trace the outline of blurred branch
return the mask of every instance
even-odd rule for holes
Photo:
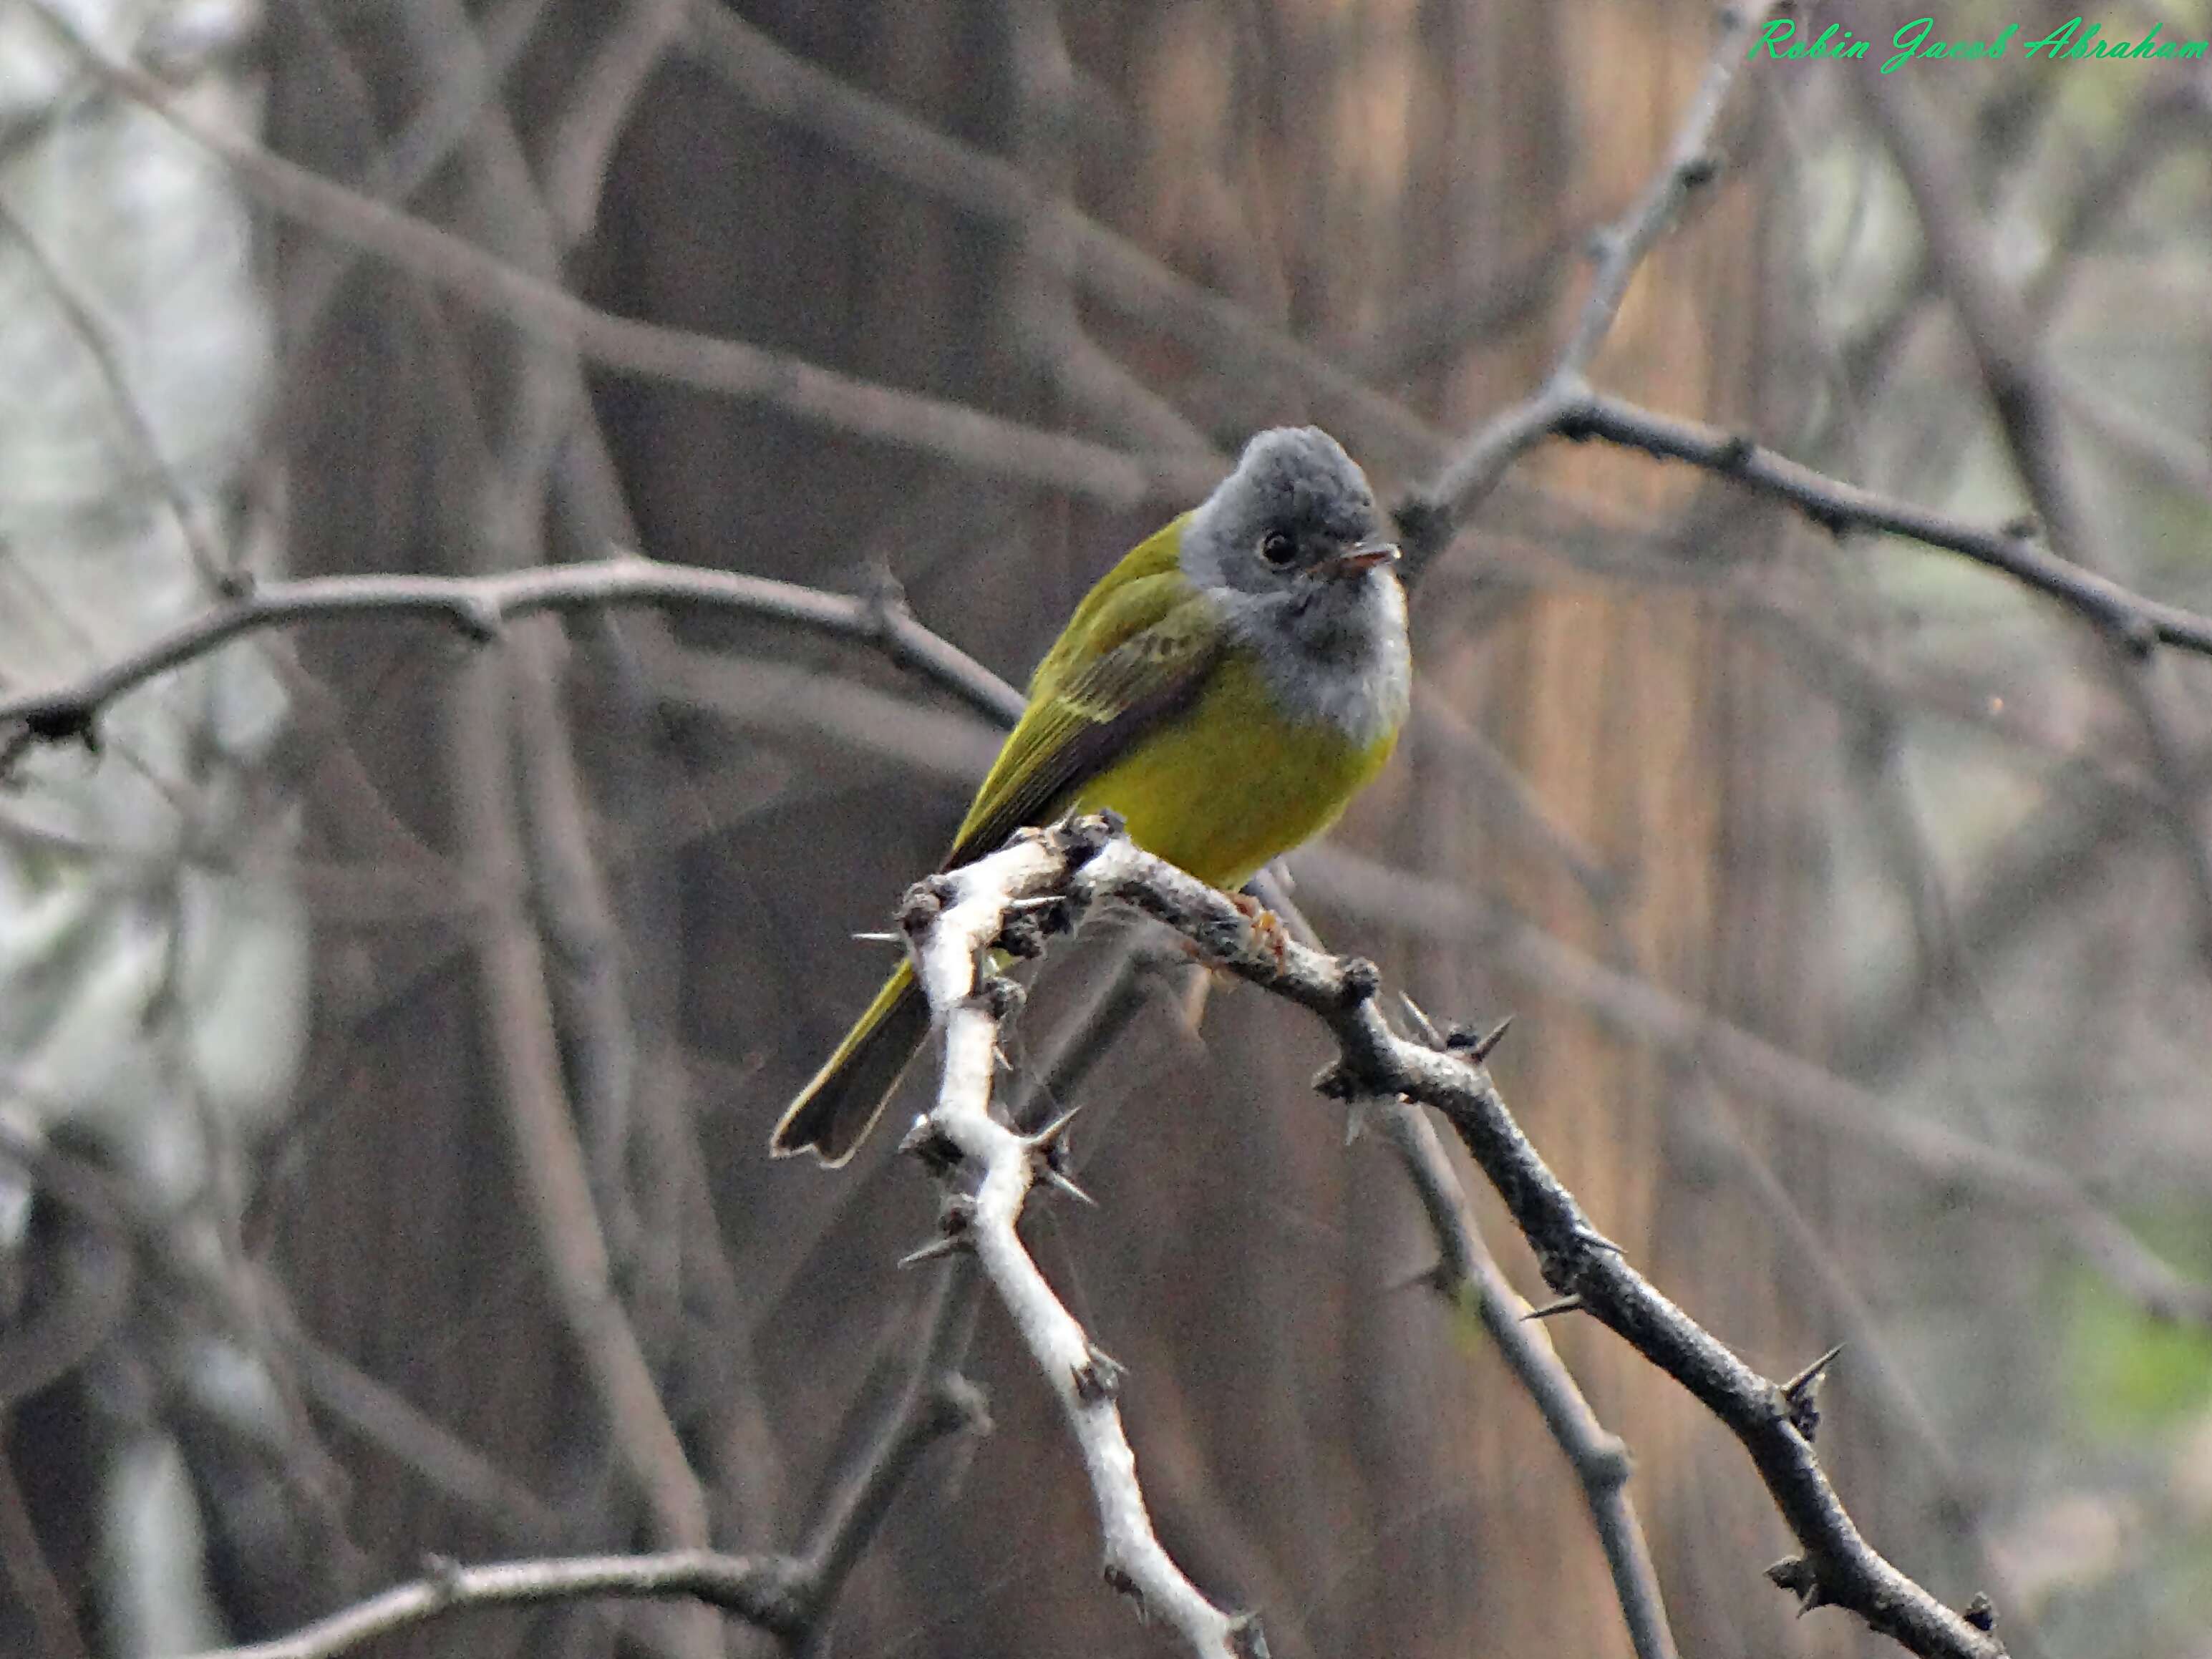
[[[1105,1522],[1108,1566],[1167,1575],[1145,1588],[1149,1607],[1164,1593],[1180,1595],[1170,1615],[1197,1651],[1233,1654],[1239,1626],[1195,1594],[1152,1541],[1112,1399],[1116,1372],[1060,1308],[1016,1240],[1013,1224],[1032,1181],[1054,1176],[1049,1159],[1060,1125],[1026,1139],[992,1119],[988,1104],[998,1018],[1007,998],[993,983],[975,989],[976,959],[1014,923],[1017,945],[1039,943],[1034,907],[1062,924],[1106,902],[1125,904],[1182,933],[1221,968],[1304,1007],[1331,1030],[1341,1051],[1315,1085],[1336,1099],[1402,1097],[1441,1110],[1489,1178],[1536,1255],[1547,1283],[1617,1333],[1709,1409],[1741,1443],[1803,1553],[1767,1570],[1805,1607],[1838,1605],[1915,1653],[1954,1659],[1998,1659],[2002,1645],[1887,1562],[1863,1540],[1827,1480],[1808,1438],[1816,1366],[1784,1387],[1755,1372],[1648,1283],[1589,1223],[1519,1129],[1477,1058],[1483,1046],[1455,1039],[1440,1051],[1395,1035],[1376,1005],[1381,977],[1371,963],[1316,953],[1196,878],[1139,850],[1107,821],[1092,818],[1022,836],[1001,852],[915,888],[904,915],[923,981],[945,1023],[946,1055],[940,1103],[909,1145],[946,1178],[945,1237],[929,1253],[974,1249],[1009,1306],[1084,1446]]]
[[[490,1523],[511,1545],[550,1548],[568,1529],[560,1516],[472,1445],[421,1411],[402,1395],[296,1328],[284,1330],[284,1351],[307,1398],[355,1433],[406,1467],[437,1493]]]
[[[1633,877],[1613,869],[1600,854],[1554,817],[1522,773],[1473,722],[1462,716],[1447,699],[1417,681],[1412,709],[1418,737],[1437,744],[1499,812],[1503,829],[1539,856],[1559,866],[1572,879],[1592,906],[1601,909],[1615,902],[1630,886]]]
[[[1534,394],[1477,428],[1426,486],[1410,494],[1395,507],[1414,574],[1449,542],[1454,527],[1496,487],[1514,460],[1547,438],[1597,439],[1684,461],[1792,503],[1826,527],[1877,529],[1966,555],[2066,604],[2100,626],[2137,656],[2164,642],[2212,655],[2212,617],[2143,599],[2081,563],[2033,547],[2031,521],[1990,532],[1858,488],[1779,457],[1742,437],[1651,412],[1593,390],[1585,378],[1644,258],[1674,223],[1690,196],[1717,174],[1711,140],[1748,40],[1777,4],[1724,7],[1713,58],[1667,159],[1626,218],[1609,233],[1589,292],[1547,379]],[[1990,344],[1984,361],[1994,397],[2024,453],[2023,473],[2060,549],[2073,544],[2066,531],[2080,520],[2048,449],[2051,418],[2004,413],[2033,392],[2035,412],[2051,402],[2026,364]],[[2029,338],[2024,319],[2009,334],[1998,327],[1989,264],[1954,250],[1938,266],[1972,271],[1974,295],[1990,318],[1972,331],[1980,341]],[[1886,87],[1874,94],[1887,106],[1905,94]]]
[[[943,1280],[927,1316],[904,1389],[794,1555],[733,1556],[702,1549],[647,1555],[515,1561],[471,1567],[441,1562],[422,1579],[392,1589],[283,1638],[200,1656],[198,1659],[329,1659],[408,1627],[471,1608],[575,1601],[597,1597],[692,1598],[733,1614],[800,1650],[818,1632],[855,1560],[922,1453],[950,1434],[987,1431],[989,1423],[979,1393],[957,1373],[974,1306],[973,1284],[957,1271]],[[331,1384],[351,1407],[361,1406],[362,1378],[311,1347],[303,1347],[319,1395]],[[406,1419],[416,1414],[368,1382],[368,1414],[386,1436],[394,1404]],[[434,1444],[451,1439],[433,1424],[402,1420],[396,1431],[402,1441],[417,1444],[427,1429]],[[471,1449],[454,1442],[447,1449],[476,1460]]]
[[[2112,568],[2099,531],[2081,495],[2066,441],[2057,393],[2044,363],[2027,307],[2002,283],[1962,172],[1916,93],[1891,76],[1877,76],[1854,80],[1912,199],[1926,252],[1974,355],[1999,432],[2056,551],[2092,571]],[[2212,623],[2180,613],[2191,625],[2178,635],[2137,604],[2136,616],[2112,617],[2112,641],[2121,650],[2106,665],[2142,729],[2165,798],[2171,828],[2197,909],[2199,951],[2212,962],[2212,853],[2180,790],[2181,746],[2144,661],[2150,646],[2163,640],[2212,653]]]
[[[1400,466],[1426,465],[1440,450],[1441,435],[1417,416],[1236,303],[1179,275],[1142,247],[1079,212],[1016,165],[951,138],[789,52],[718,0],[693,0],[692,51],[749,105],[902,182],[1018,233],[1041,221],[1056,234],[1030,239],[1035,257],[1062,264],[1067,278],[1122,316],[1198,350],[1233,379],[1289,379],[1316,398],[1323,416],[1362,452],[1387,452]]]
[[[1884,1421],[1899,1430],[1919,1461],[1914,1476],[1934,1489],[1934,1506],[1973,1554],[1976,1569],[2008,1610],[2008,1644],[2018,1659],[2042,1659],[2049,1647],[2021,1611],[2033,1603],[2014,1584],[1988,1534],[1987,1497],[1951,1451],[1943,1433],[1832,1240],[1823,1237],[1753,1139],[1750,1130],[1721,1092],[1707,1081],[1699,1088],[1724,1156],[1735,1164],[1751,1196],[1775,1223],[1794,1261],[1815,1286],[1846,1347],[1855,1376],[1863,1370],[1881,1402]]]
[[[1974,885],[1956,908],[1960,948],[1977,959],[1998,958],[2036,935],[2036,926],[2063,916],[2064,903],[2080,894],[2115,860],[2132,851],[2140,835],[2148,829],[2144,805],[2131,796],[2107,793],[2086,799],[2070,814],[2037,813],[1981,859]],[[1948,1006],[1924,962],[1913,962],[1885,976],[1865,994],[1844,1023],[1836,1050],[1852,1073],[1879,1075],[1902,1068]],[[2212,755],[2201,748],[2186,761],[2180,782],[2189,799],[2201,800],[2212,783]]]
[[[1588,237],[1562,229],[1540,248],[1472,270],[1453,272],[1429,292],[1413,294],[1344,348],[1354,368],[1368,376],[1382,377],[1424,371],[1453,359],[1472,343],[1489,338],[1525,321],[1545,306],[1558,279]]]
[[[803,422],[937,456],[988,474],[1063,489],[1123,508],[1158,495],[1182,500],[1211,488],[1218,469],[1172,457],[1134,457],[1090,441],[1041,430],[939,398],[866,381],[750,343],[619,316],[599,309],[434,225],[284,160],[244,137],[216,129],[186,113],[171,92],[150,74],[108,57],[60,19],[46,0],[32,0],[36,12],[108,85],[150,109],[230,167],[244,187],[270,209],[374,255],[526,332],[541,337],[607,368],[766,404]]]
[[[1029,240],[1035,258],[1061,264],[1072,285],[1126,321],[1153,331],[1201,356],[1257,425],[1262,411],[1279,406],[1285,384],[1376,471],[1414,471],[1433,466],[1446,451],[1446,434],[1278,325],[1175,270],[1137,243],[1091,219],[1013,163],[944,134],[784,48],[720,0],[694,0],[690,50],[750,106],[900,182],[1018,234],[1040,221],[1054,233]],[[1094,345],[1091,356],[1063,363],[1070,392],[1131,430],[1149,430],[1164,440],[1184,419]],[[1563,501],[1539,485],[1508,483],[1498,505],[1529,520],[1528,534],[1559,534]],[[1486,300],[1474,299],[1475,320],[1495,320]]]
[[[2198,81],[2184,73],[2146,92],[2131,110],[2125,130],[2076,178],[2045,239],[2049,252],[2022,288],[2021,301],[2039,330],[2048,322],[2088,252],[2172,148],[2191,137],[2212,137],[2212,124]],[[1923,242],[1888,309],[1842,349],[1847,381],[1866,395],[1879,389],[1925,307],[1937,296],[1936,270]],[[2031,128],[2054,99],[2061,76],[2024,77],[2012,99],[1999,100],[1978,125],[1977,160],[2033,155],[2045,135]]]
[[[141,1273],[132,1245],[159,1250],[164,1241],[106,1172],[70,1154],[56,1152],[0,1116],[0,1166],[12,1181],[27,1173],[37,1194],[70,1212],[76,1221],[42,1255],[39,1295],[28,1306],[11,1308],[0,1321],[0,1425],[15,1407],[71,1374],[108,1342],[131,1311]],[[5,1461],[4,1440],[0,1440],[0,1461]]]
[[[93,304],[25,222],[0,199],[0,232],[16,244],[93,362],[125,436],[168,508],[180,538],[204,580],[219,589],[230,562],[210,540],[184,483],[164,454],[148,412],[137,392],[117,344]]]
[[[538,612],[610,607],[697,608],[758,618],[871,645],[892,660],[1000,722],[1011,724],[1024,705],[1023,696],[975,661],[915,621],[895,593],[842,597],[763,578],[622,556],[591,562],[468,575],[335,576],[261,584],[183,623],[63,688],[0,698],[0,726],[17,728],[0,743],[0,766],[15,758],[31,744],[95,739],[97,716],[122,694],[244,635],[309,622],[414,616],[448,622],[474,641],[495,641],[508,619]]]
[[[733,1614],[763,1631],[780,1636],[796,1633],[788,1590],[794,1564],[781,1556],[733,1556],[702,1549],[653,1554],[511,1561],[473,1566],[438,1560],[424,1577],[380,1593],[284,1638],[204,1653],[193,1659],[333,1659],[380,1638],[462,1611],[497,1607],[535,1606],[599,1597],[653,1599],[690,1598]]]
[[[611,159],[649,79],[684,27],[691,0],[630,0],[619,12],[578,77],[575,90],[552,136],[544,161],[544,196],[563,245],[571,246],[589,235],[595,223]]]
[[[1626,1489],[1634,1462],[1626,1443],[1601,1425],[1527,1303],[1515,1291],[1485,1245],[1466,1197],[1430,1120],[1401,1100],[1376,1103],[1383,1134],[1405,1169],[1443,1249],[1441,1258],[1425,1280],[1454,1307],[1473,1312],[1535,1407],[1583,1488],[1637,1659],[1674,1659],[1676,1650],[1649,1547]]]
[[[919,979],[943,1034],[945,1052],[938,1102],[905,1142],[945,1182],[940,1238],[908,1259],[971,1252],[1054,1395],[1080,1451],[1099,1513],[1107,1583],[1133,1600],[1143,1618],[1159,1617],[1177,1631],[1194,1652],[1224,1659],[1261,1659],[1267,1650],[1254,1616],[1224,1613],[1198,1591],[1154,1534],[1116,1402],[1123,1369],[1095,1345],[1060,1301],[1023,1246],[1016,1229],[1035,1181],[1068,1184],[1057,1163],[1067,1114],[1030,1136],[1009,1128],[989,1110],[1000,1023],[1017,1000],[1011,981],[979,979],[978,963],[1032,896],[1051,901],[1066,883],[1075,848],[1100,846],[1103,834],[1064,830],[1020,834],[1006,848],[916,887],[902,915]]]
[[[1984,1192],[2032,1219],[2062,1229],[2123,1294],[2155,1317],[2212,1328],[2212,1287],[2188,1279],[2151,1252],[2120,1219],[2094,1200],[2067,1172],[2022,1153],[1971,1140],[1938,1124],[1899,1116],[1872,1092],[1652,984],[1607,965],[1447,882],[1401,872],[1338,849],[1310,847],[1291,861],[1310,895],[1423,936],[1479,945],[1494,969],[1565,996],[1616,1027],[1692,1062],[1711,1068],[1732,1088],[1828,1135],[1846,1138],[1940,1186]]]
[[[460,51],[441,54],[432,90],[397,135],[368,161],[362,171],[362,187],[367,194],[398,205],[405,203],[421,190],[488,117],[499,111],[501,82],[533,35],[550,0],[507,0],[486,12],[480,29]],[[313,335],[360,252],[349,244],[310,241],[295,254],[282,289],[283,335],[295,348]],[[327,28],[316,31],[324,51],[343,70],[347,62],[342,40]],[[364,125],[371,119],[368,94],[362,85],[354,97]],[[303,15],[313,15],[315,8],[301,7]]]
[[[2136,410],[2132,404],[2083,375],[2062,372],[2054,374],[2054,386],[2060,403],[2079,419],[2087,431],[2113,451],[2173,490],[2212,501],[2212,462],[2203,442]]]
[[[49,1563],[34,1529],[21,1485],[16,1480],[7,1443],[8,1412],[0,1408],[0,1566],[27,1613],[40,1652],[49,1659],[90,1659],[69,1596]]]
[[[923,1453],[948,1436],[987,1433],[992,1425],[983,1394],[960,1370],[972,1331],[980,1282],[967,1263],[957,1263],[936,1286],[900,1394],[862,1452],[834,1487],[799,1555],[790,1592],[800,1619],[792,1645],[803,1646],[818,1634],[832,1604],[867,1541],[875,1534],[893,1498]]]
[[[1063,201],[1074,168],[1071,129],[1074,75],[1054,0],[1001,0],[1007,41],[1015,151],[1030,188],[1044,197],[1037,210],[1027,214],[1014,228],[1018,257],[1009,280],[1008,326],[1015,349],[1066,403],[1121,437],[1146,448],[1189,453],[1225,471],[1225,460],[1181,412],[1096,343],[1085,327],[1068,278],[1076,264],[1068,247],[1067,215],[1051,210]]]
[[[1413,576],[1449,543],[1454,528],[1494,489],[1513,462],[1539,441],[1559,432],[1572,407],[1589,394],[1584,375],[1613,326],[1629,287],[1647,253],[1674,225],[1692,192],[1712,182],[1720,167],[1712,151],[1713,137],[1750,40],[1771,14],[1793,0],[1762,0],[1720,9],[1716,42],[1702,82],[1681,122],[1664,167],[1652,177],[1626,216],[1604,234],[1589,291],[1546,381],[1532,396],[1487,422],[1455,450],[1428,484],[1412,493],[1395,507]]]
[[[2035,521],[2025,519],[1991,529],[1853,485],[1787,459],[1739,434],[1658,413],[1606,394],[1584,391],[1561,404],[1552,431],[1570,440],[1601,439],[1662,459],[1686,461],[1756,491],[1789,502],[1816,524],[1836,533],[1858,528],[1899,536],[1964,556],[2059,601],[2107,631],[2131,652],[2142,654],[2161,642],[2212,655],[2212,617],[2142,597],[2094,571],[2034,545]]]
[[[477,927],[494,1090],[514,1146],[518,1180],[558,1309],[598,1401],[626,1479],[652,1514],[654,1535],[667,1547],[704,1547],[709,1537],[706,1500],[611,1279],[607,1248],[567,1095],[546,981],[544,947],[526,912],[520,882],[527,865],[520,843],[510,708],[512,672],[497,659],[476,663],[447,714],[443,751],[459,841],[476,880],[497,899]],[[713,1632],[702,1629],[683,1644],[687,1651],[708,1651]]]

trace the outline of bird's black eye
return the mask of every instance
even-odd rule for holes
[[[1292,539],[1282,531],[1269,531],[1261,540],[1258,550],[1261,557],[1271,566],[1279,568],[1287,566],[1296,555]]]

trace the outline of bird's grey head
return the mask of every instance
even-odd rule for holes
[[[1185,530],[1182,562],[1187,574],[1200,586],[1247,595],[1297,597],[1327,605],[1352,594],[1328,595],[1323,590],[1338,583],[1364,587],[1365,578],[1396,558],[1371,489],[1363,471],[1333,437],[1316,427],[1270,428],[1250,439],[1235,470],[1195,511]]]
[[[1395,728],[1405,714],[1410,675],[1404,593],[1390,568],[1398,556],[1364,474],[1334,439],[1316,428],[1266,430],[1250,440],[1234,472],[1193,513],[1182,532],[1181,563],[1185,576],[1218,604],[1230,628],[1255,658],[1287,713],[1334,724],[1362,744]]]

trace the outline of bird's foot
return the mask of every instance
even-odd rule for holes
[[[1285,966],[1291,936],[1277,915],[1247,893],[1237,891],[1229,896],[1233,905],[1251,926],[1255,944],[1268,952],[1278,972]]]

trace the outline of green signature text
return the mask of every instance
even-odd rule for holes
[[[2035,40],[2017,41],[2022,26],[2011,24],[1992,40],[1947,40],[1932,37],[1936,19],[1923,15],[1904,25],[1890,38],[1890,52],[1879,64],[1881,73],[1889,74],[1913,61],[2003,59],[2015,45],[2026,59],[2146,59],[2202,58],[2207,55],[2208,42],[2161,40],[2162,23],[2155,23],[2139,40],[2105,39],[2102,23],[2086,24],[2076,15]],[[1795,21],[1784,18],[1768,21],[1746,55],[1747,59],[1760,55],[1787,60],[1869,58],[1874,45],[1832,23],[1815,39]]]

